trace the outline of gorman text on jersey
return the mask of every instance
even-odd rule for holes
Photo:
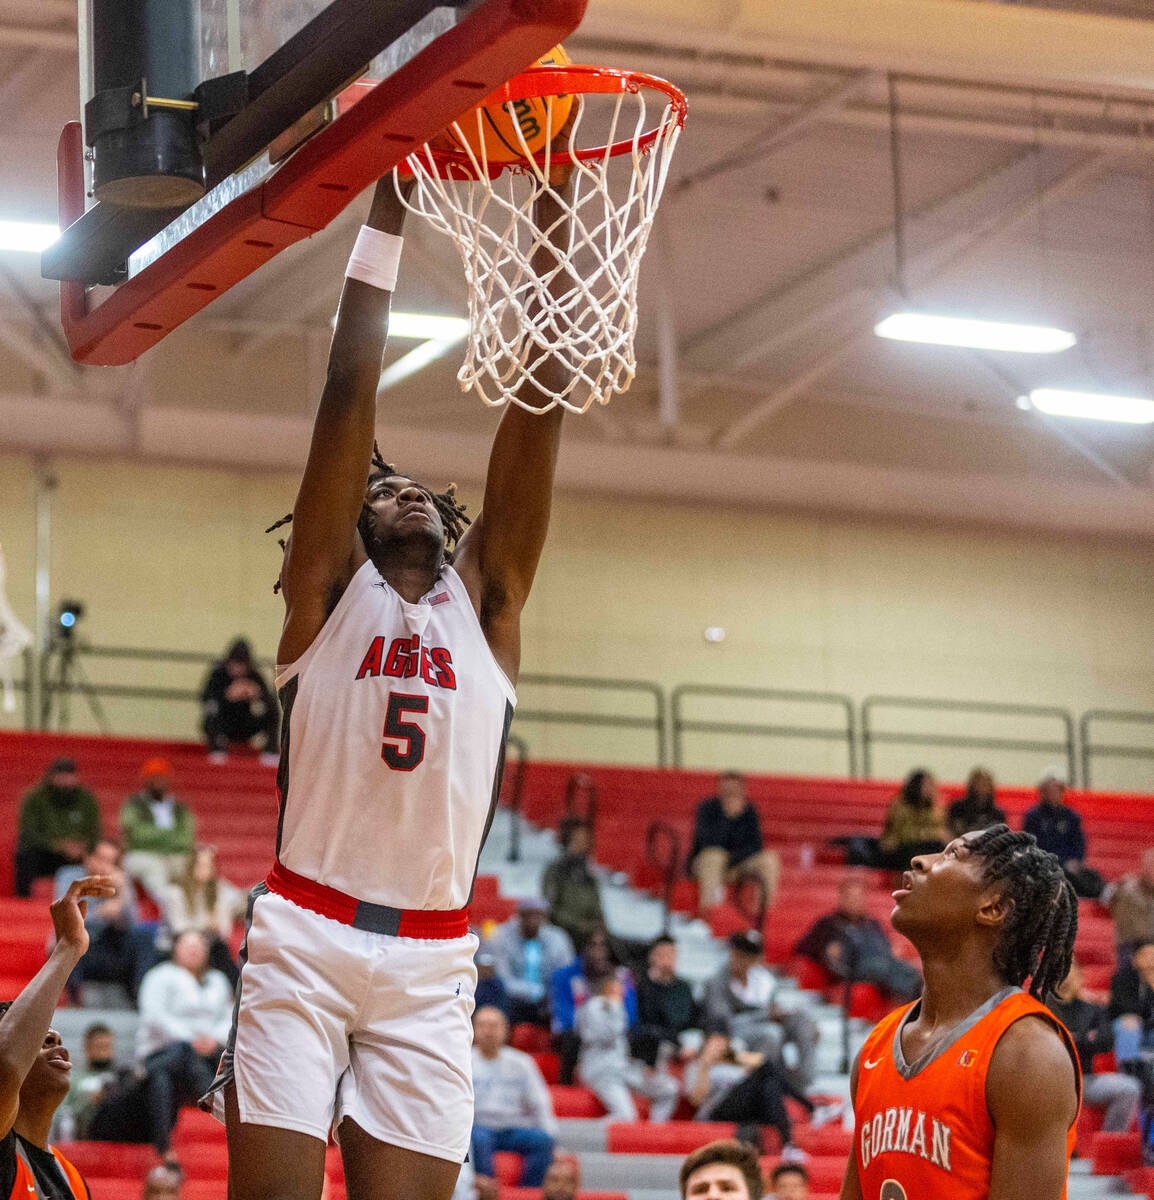
[[[951,1127],[919,1110],[907,1107],[891,1107],[875,1114],[871,1119],[863,1119],[860,1131],[860,1153],[863,1170],[879,1154],[890,1152],[912,1154],[950,1172],[950,1149]]]

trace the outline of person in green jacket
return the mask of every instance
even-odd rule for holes
[[[126,799],[120,811],[120,824],[125,852],[123,864],[129,875],[138,881],[157,902],[162,905],[167,887],[185,868],[196,841],[196,822],[193,813],[171,794],[172,767],[166,759],[155,758],[147,761],[141,769],[141,790]]]
[[[15,859],[15,891],[17,896],[29,897],[33,882],[38,878],[54,876],[61,867],[81,862],[102,835],[100,809],[94,793],[80,785],[76,763],[72,758],[58,757],[51,762],[42,782],[27,792],[21,803]]]
[[[548,921],[566,932],[580,952],[591,933],[605,926],[598,882],[589,865],[589,857],[592,847],[592,832],[587,821],[570,817],[561,822],[559,834],[563,855],[549,864],[544,871],[541,887],[542,894],[548,905]]]

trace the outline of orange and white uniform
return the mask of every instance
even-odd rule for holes
[[[854,1151],[863,1200],[986,1200],[989,1192],[995,1135],[986,1097],[986,1081],[994,1049],[1010,1026],[1027,1016],[1039,1016],[1052,1024],[1062,1037],[1075,1068],[1079,1100],[1082,1091],[1078,1060],[1070,1035],[1047,1008],[1019,988],[1002,989],[957,1026],[949,1042],[912,1064],[905,1061],[900,1035],[920,1001],[890,1013],[871,1032],[861,1052],[855,1103],[856,1130]],[[1076,1136],[1073,1123],[1067,1137],[1067,1160],[1072,1153]]]

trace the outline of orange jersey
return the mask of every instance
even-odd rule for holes
[[[901,1050],[900,1032],[917,1002],[887,1015],[871,1032],[861,1052],[855,1103],[855,1152],[863,1200],[986,1200],[989,1192],[995,1134],[986,1099],[987,1073],[994,1049],[1008,1028],[1023,1017],[1034,1015],[1047,1019],[1061,1034],[1074,1064],[1080,1101],[1081,1083],[1078,1059],[1069,1033],[1045,1006],[1017,988],[1000,991],[958,1026],[953,1038],[930,1057],[908,1065]],[[1072,1124],[1067,1140],[1067,1161],[1074,1150],[1075,1128]]]

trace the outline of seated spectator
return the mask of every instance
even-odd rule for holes
[[[481,1008],[474,1014],[474,1041],[472,1053],[475,1110],[471,1153],[479,1193],[495,1194],[494,1152],[505,1151],[520,1154],[524,1163],[520,1184],[525,1187],[540,1187],[553,1156],[557,1126],[547,1086],[535,1061],[528,1055],[506,1045],[509,1024],[496,1008]]]
[[[30,897],[33,882],[40,878],[52,878],[61,867],[80,863],[93,848],[101,835],[101,819],[98,803],[92,791],[81,786],[75,760],[62,756],[51,762],[42,782],[25,793],[20,807],[15,858],[15,894],[20,897]]]
[[[129,875],[140,883],[159,905],[163,905],[168,886],[186,867],[188,856],[195,847],[196,819],[186,806],[176,800],[170,791],[171,766],[166,759],[154,758],[147,761],[140,770],[141,790],[126,799],[120,810],[120,822],[125,852],[124,865]]]
[[[253,661],[248,641],[237,639],[229,648],[224,659],[214,665],[202,689],[203,727],[212,761],[219,764],[226,762],[230,745],[248,745],[255,737],[260,739],[261,761],[272,766],[278,761],[279,713],[275,697]]]
[[[637,1007],[637,1020],[631,1032],[631,1046],[634,1056],[650,1066],[656,1066],[662,1057],[670,1057],[677,1049],[682,1034],[695,1027],[697,1007],[689,983],[677,976],[677,944],[673,938],[662,934],[650,946],[647,969],[636,983]]]
[[[70,1062],[60,1035],[49,1024],[66,980],[87,948],[88,940],[80,904],[86,898],[108,898],[114,893],[111,882],[97,877],[78,881],[50,907],[55,944],[48,960],[15,1001],[0,1003],[0,1196],[16,1197],[35,1196],[53,1200],[88,1200],[91,1192],[77,1170],[48,1140],[57,1109],[69,1092]]]
[[[868,914],[866,880],[858,874],[848,874],[839,884],[837,909],[816,921],[797,943],[794,952],[815,962],[840,980],[867,983],[877,987],[893,1002],[906,1002],[915,998],[921,991],[921,976],[915,967],[895,957],[887,934],[881,923]]]
[[[939,853],[944,848],[947,832],[945,818],[939,802],[937,783],[930,771],[919,769],[910,773],[899,792],[890,802],[879,844],[880,852],[879,866],[894,870],[906,870],[915,855]]]
[[[561,824],[559,835],[563,854],[547,866],[543,875],[541,889],[548,906],[548,920],[567,933],[579,952],[589,935],[605,925],[597,879],[589,865],[589,857],[592,847],[592,834],[588,821],[568,817]]]
[[[776,985],[773,975],[764,965],[764,940],[757,930],[730,935],[728,961],[718,974],[707,982],[702,1007],[702,1022],[707,1032],[723,1034],[744,1049],[763,1055],[775,1068],[779,1068],[792,1087],[800,1093],[813,1084],[818,1030],[807,1015],[783,1010],[774,1001]]]
[[[1096,899],[1103,891],[1104,881],[1099,873],[1086,865],[1086,841],[1079,812],[1064,803],[1066,792],[1066,779],[1061,767],[1050,767],[1038,784],[1039,803],[1026,812],[1023,829],[1034,835],[1040,848],[1057,856],[1077,896]]]
[[[158,1165],[149,1172],[145,1179],[142,1194],[142,1200],[180,1200],[181,1190],[181,1176],[163,1165]]]
[[[87,982],[115,983],[123,987],[130,1002],[135,1006],[141,982],[145,974],[157,961],[155,924],[141,921],[134,887],[122,868],[120,849],[115,843],[101,839],[86,857],[83,865],[65,867],[58,871],[54,883],[54,895],[58,899],[64,895],[72,883],[89,875],[105,876],[113,880],[118,893],[110,898],[89,900],[85,921],[90,937],[90,947],[68,981],[67,992],[72,1002],[80,1003],[83,984]]]
[[[592,984],[593,994],[576,1013],[576,1027],[580,1042],[578,1069],[582,1082],[596,1094],[608,1111],[609,1120],[631,1122],[639,1119],[632,1093],[638,1092],[651,1100],[650,1120],[657,1122],[669,1121],[678,1102],[679,1085],[665,1067],[651,1068],[630,1059],[627,1032],[629,1024],[621,981],[612,975],[599,975]]]
[[[812,1113],[815,1106],[791,1085],[780,1070],[761,1053],[735,1050],[728,1037],[721,1033],[711,1033],[706,1039],[700,1054],[688,1067],[685,1074],[685,1096],[695,1108],[695,1121],[733,1121],[737,1126],[737,1139],[760,1149],[762,1145],[761,1127],[770,1127],[778,1132],[784,1157],[799,1157],[802,1153],[792,1144],[792,1123],[785,1102],[786,1094],[790,1095]]]
[[[52,1133],[62,1141],[88,1140],[87,1130],[92,1112],[116,1074],[116,1048],[114,1031],[106,1024],[98,1022],[90,1025],[85,1031],[83,1037],[84,1060],[79,1063],[73,1062],[68,1093],[58,1110]]]
[[[810,1178],[807,1169],[799,1162],[784,1162],[778,1164],[772,1171],[770,1183],[771,1187],[770,1200],[809,1200],[810,1192]]]
[[[992,825],[1005,823],[1005,812],[997,806],[994,780],[990,770],[979,767],[970,772],[964,795],[950,804],[947,817],[950,838],[962,837],[967,832],[984,830]]]
[[[1120,964],[1111,980],[1108,1013],[1114,1024],[1116,1060],[1119,1066],[1138,1074],[1144,1051],[1154,1050],[1154,942],[1145,942],[1136,947],[1130,962]]]
[[[709,1200],[723,1196],[728,1200],[760,1200],[765,1190],[759,1155],[749,1144],[730,1140],[711,1142],[696,1150],[685,1159],[679,1173],[680,1200]]]
[[[1116,1072],[1095,1073],[1093,1060],[1096,1055],[1109,1053],[1114,1048],[1114,1032],[1107,1009],[1088,1000],[1083,995],[1083,973],[1076,960],[1056,993],[1046,1003],[1072,1036],[1081,1066],[1083,1086],[1082,1095],[1084,1104],[1105,1110],[1103,1131],[1118,1133],[1128,1131],[1137,1115],[1141,1099],[1141,1085],[1133,1075]]]
[[[519,902],[516,916],[498,927],[487,947],[496,958],[496,970],[509,995],[509,1019],[512,1024],[526,1022],[549,1027],[550,1019],[547,986],[555,971],[572,963],[575,956],[571,941],[564,931],[546,923],[546,903],[538,898],[526,898]]]
[[[181,934],[174,943],[172,961],[160,964],[147,973],[141,986],[137,1057],[144,1067],[155,1148],[167,1164],[176,1165],[171,1149],[171,1134],[181,1106],[193,1104],[208,1091],[231,1027],[233,998],[226,976],[208,966],[208,942],[200,932],[191,931]]]
[[[508,1020],[509,1002],[508,992],[496,971],[496,960],[494,954],[482,949],[475,954],[475,963],[478,978],[474,996],[474,1007],[478,1010],[483,1007],[496,1007]]]
[[[233,958],[229,943],[236,921],[244,912],[246,900],[242,891],[216,873],[216,849],[209,845],[200,845],[188,856],[186,870],[166,889],[164,906],[165,922],[173,938],[189,930],[200,930],[208,940],[210,947],[209,966],[224,973],[234,989],[239,977],[239,970]]]
[[[541,1200],[576,1200],[580,1177],[578,1161],[572,1157],[567,1156],[554,1159],[547,1170],[542,1186]]]
[[[1154,849],[1147,849],[1142,856],[1141,871],[1124,876],[1103,895],[1114,922],[1115,936],[1120,962],[1128,959],[1138,944],[1154,941]]]
[[[696,811],[694,832],[687,867],[699,884],[699,910],[703,916],[725,900],[725,886],[750,876],[760,878],[765,885],[767,906],[773,905],[780,871],[780,858],[775,852],[765,849],[758,813],[747,799],[742,775],[731,771],[719,775],[717,794],[702,801]]]

